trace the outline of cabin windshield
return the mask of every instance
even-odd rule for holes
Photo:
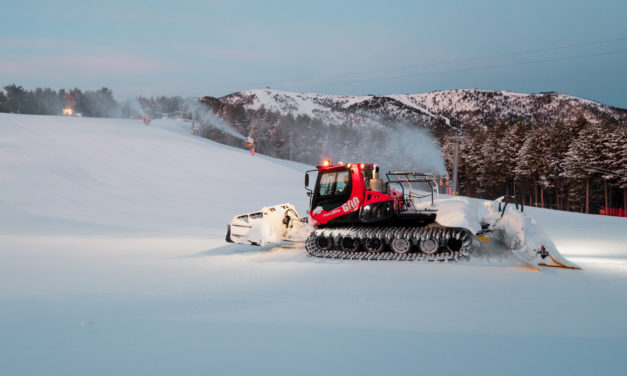
[[[343,195],[347,194],[349,189],[350,175],[350,171],[346,170],[341,170],[339,171],[331,171],[322,173],[320,179],[320,183],[318,195],[322,196],[326,196]]]

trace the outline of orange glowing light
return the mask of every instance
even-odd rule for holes
[[[74,114],[74,110],[71,108],[64,108],[62,111],[63,115],[68,116],[72,116]]]
[[[322,164],[323,167],[329,167],[330,165],[330,160],[324,160]]]

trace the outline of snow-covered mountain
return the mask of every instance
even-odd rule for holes
[[[605,116],[621,123],[627,122],[627,110],[609,106],[588,100],[552,92],[535,94],[526,94],[513,92],[466,89],[440,91],[418,94],[402,94],[382,96],[342,96],[286,92],[268,89],[256,89],[234,93],[217,99],[224,104],[242,104],[247,109],[264,109],[282,114],[303,115],[320,120],[327,124],[349,124],[358,122],[362,118],[373,114],[398,121],[406,121],[413,124],[422,123],[429,127],[438,124],[449,124],[455,127],[471,128],[479,126],[491,126],[501,122],[552,123],[558,121],[567,122],[582,116],[592,123],[599,123]]]

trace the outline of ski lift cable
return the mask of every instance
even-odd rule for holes
[[[559,46],[542,48],[487,55],[438,61],[436,62],[415,64],[404,66],[380,69],[374,69],[355,72],[345,72],[312,77],[270,81],[262,81],[234,84],[235,87],[264,86],[269,86],[278,84],[304,82],[323,79],[342,77],[355,76],[365,74],[370,74],[429,67],[450,64],[479,61],[498,58],[524,55],[543,52],[548,52],[603,44],[623,41],[627,41],[627,36],[618,38],[595,41],[563,45]],[[209,85],[209,87],[224,87],[224,85]]]
[[[509,67],[546,63],[550,62],[570,60],[602,56],[615,55],[627,53],[627,49],[623,50],[619,50],[599,53],[581,55],[547,59],[535,60],[521,62],[502,64],[474,67],[463,68],[433,72],[419,73],[403,75],[371,78],[347,81],[339,81],[331,82],[289,86],[279,86],[280,89],[291,89],[305,87],[309,87],[332,86],[365,82],[391,80],[416,77],[421,77],[438,75],[452,73],[474,71],[486,70]]]
[[[420,68],[465,62],[482,61],[489,59],[504,57],[516,56],[543,52],[547,52],[580,47],[596,45],[626,40],[627,40],[627,37],[619,38],[593,42],[588,42],[552,47],[512,52],[497,54],[447,60],[429,63],[415,64],[404,66],[382,69],[370,70],[348,73],[340,73],[327,75],[314,78],[313,79],[328,78],[343,76],[349,76],[365,74],[369,74],[411,69]],[[299,79],[295,80],[286,80],[281,82],[293,82],[311,80],[311,79]]]

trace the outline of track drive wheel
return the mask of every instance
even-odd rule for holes
[[[333,238],[321,236],[316,239],[316,244],[320,250],[327,250],[332,248],[333,246]]]
[[[434,239],[429,238],[421,240],[419,247],[422,252],[428,255],[431,255],[436,253],[438,249],[438,244]]]
[[[409,240],[404,238],[400,238],[398,239],[393,239],[390,244],[392,249],[397,253],[403,254],[409,252],[411,248],[411,244]]]
[[[364,243],[364,247],[368,252],[377,253],[382,251],[384,247],[384,244],[382,240],[378,238],[373,238],[371,239],[366,239]]]
[[[353,252],[354,252],[358,250],[360,245],[359,240],[354,238],[349,237],[345,237],[341,239],[340,243],[341,247],[344,251]]]
[[[451,251],[455,252],[461,250],[463,245],[463,242],[459,239],[454,238],[450,238],[447,242],[447,248]]]

